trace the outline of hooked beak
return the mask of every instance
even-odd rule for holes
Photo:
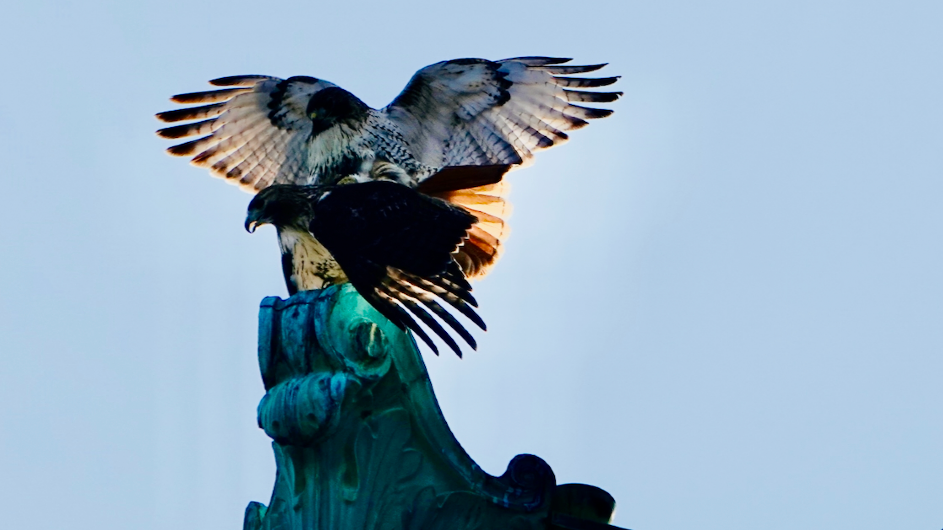
[[[259,224],[256,220],[251,219],[247,219],[244,226],[247,232],[250,233],[254,233],[255,230]]]

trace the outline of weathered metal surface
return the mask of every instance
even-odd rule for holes
[[[277,467],[275,487],[268,507],[254,501],[247,508],[243,530],[357,530],[588,529],[606,527],[615,506],[611,496],[596,487],[576,484],[557,486],[551,468],[533,454],[514,457],[502,477],[493,477],[479,468],[456,441],[438,407],[426,370],[413,340],[376,312],[348,284],[298,294],[286,300],[270,297],[262,301],[259,320],[259,363],[266,392],[258,408],[259,425],[272,438]]]

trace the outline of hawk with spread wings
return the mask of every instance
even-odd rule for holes
[[[285,79],[256,75],[225,77],[209,82],[220,89],[174,96],[171,101],[192,105],[156,115],[163,122],[186,122],[158,130],[163,138],[190,140],[167,149],[172,155],[192,157],[192,162],[254,194],[273,185],[314,186],[305,197],[320,210],[337,185],[391,181],[401,188],[383,187],[346,195],[341,210],[357,209],[363,200],[375,206],[387,201],[415,205],[431,197],[464,210],[474,219],[465,231],[464,242],[450,255],[455,264],[430,276],[415,276],[427,282],[438,278],[457,288],[446,290],[461,299],[471,290],[464,278],[484,276],[500,255],[502,239],[506,238],[507,186],[501,177],[508,170],[530,164],[535,152],[567,141],[567,132],[586,126],[589,120],[606,117],[613,111],[575,104],[614,102],[622,93],[584,90],[612,85],[619,77],[592,78],[571,76],[600,70],[604,65],[568,66],[569,58],[521,57],[503,60],[460,59],[433,64],[418,71],[391,104],[379,110],[370,108],[353,94],[325,80],[302,76]],[[379,298],[362,283],[353,281],[349,271],[326,242],[334,232],[314,232],[311,218],[306,223],[276,223],[289,292],[314,289],[348,280],[388,318],[397,302],[412,308],[421,293],[443,296],[442,286],[429,286],[417,280],[406,289],[388,291]],[[273,197],[272,204],[283,205],[291,191]],[[391,319],[401,327],[418,329],[400,317]],[[393,247],[405,236],[390,233]],[[421,239],[430,235],[417,230],[411,235]],[[412,188],[417,197],[403,192],[402,188]]]

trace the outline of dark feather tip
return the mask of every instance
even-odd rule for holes
[[[197,119],[220,114],[225,103],[216,103],[203,106],[177,109],[156,114],[157,119],[164,122],[173,122]]]
[[[609,63],[601,63],[601,64],[577,66],[549,66],[542,68],[554,75],[565,75],[585,73],[596,71],[606,66]]]
[[[614,77],[598,78],[587,78],[565,77],[554,77],[555,83],[561,86],[572,88],[593,88],[612,85],[619,80],[622,76],[612,76]]]
[[[197,143],[202,141],[209,137],[202,138],[176,145],[167,149],[168,153],[175,156],[187,156],[192,154],[195,152]]]
[[[163,138],[172,139],[180,138],[190,136],[198,132],[200,128],[212,122],[214,120],[206,120],[199,122],[183,125],[169,127],[158,130],[157,134]]]
[[[574,101],[596,103],[606,103],[615,101],[624,94],[621,92],[595,92],[579,91],[565,90],[568,101]]]
[[[572,58],[547,57],[541,56],[527,56],[523,57],[517,57],[499,62],[510,61],[516,61],[524,63],[530,66],[540,66],[560,64],[572,61]]]
[[[614,111],[610,109],[600,109],[585,107],[574,105],[570,105],[571,110],[570,111],[585,119],[598,119],[610,116]]]
[[[216,102],[222,100],[227,100],[239,93],[248,91],[244,88],[233,88],[231,89],[226,89],[178,94],[171,97],[171,101],[182,104],[205,103]]]
[[[208,82],[212,85],[217,86],[250,86],[256,84],[257,82],[272,79],[272,76],[256,75],[243,75],[241,76],[228,76],[214,79]]]
[[[614,111],[610,109],[592,109],[588,114],[588,119],[598,119],[607,117],[611,115]]]

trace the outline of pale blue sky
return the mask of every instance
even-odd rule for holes
[[[943,149],[943,4],[936,2],[791,1],[787,2],[513,2],[504,0],[457,4],[441,2],[357,2],[21,2],[5,5],[0,40],[0,152],[5,224],[0,236],[0,495],[6,506],[3,527],[42,529],[239,529],[249,500],[268,502],[275,470],[267,438],[255,425],[255,407],[262,394],[255,357],[256,309],[263,296],[285,294],[272,230],[247,235],[241,225],[249,196],[164,153],[153,113],[169,109],[169,95],[206,88],[205,79],[234,74],[312,75],[333,81],[378,107],[392,99],[417,68],[447,58],[552,55],[612,64],[603,73],[623,76],[615,115],[574,134],[569,145],[542,153],[532,168],[512,174],[513,232],[500,267],[475,289],[490,330],[466,359],[426,357],[443,409],[458,439],[485,469],[498,475],[516,453],[531,452],[549,461],[559,480],[598,484],[618,499],[617,525],[638,529],[937,529],[943,526]]]

